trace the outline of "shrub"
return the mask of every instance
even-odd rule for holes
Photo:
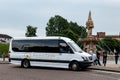
[[[5,52],[5,56],[8,56],[9,44],[4,44],[0,43],[0,57],[3,51]]]

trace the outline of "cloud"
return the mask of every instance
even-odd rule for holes
[[[17,36],[22,37],[25,35],[25,30],[24,30],[17,28],[18,29],[14,28],[10,28],[9,27],[5,28],[1,28],[0,32],[1,30],[0,34],[5,34],[9,35],[13,37],[19,37]]]

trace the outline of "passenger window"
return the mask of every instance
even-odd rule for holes
[[[60,48],[60,53],[73,53],[73,52],[69,46],[65,43],[61,43],[59,44]]]

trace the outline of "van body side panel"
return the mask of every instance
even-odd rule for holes
[[[86,63],[82,58],[83,54],[82,56],[80,52],[79,54],[74,51],[72,47],[67,43],[70,42],[74,42],[68,38],[62,37],[46,37],[44,38],[21,38],[13,39],[11,40],[9,49],[10,53],[10,59],[12,64],[21,65],[21,64],[24,59],[28,59],[30,61],[30,65],[33,66],[51,67],[68,68],[69,68],[69,66],[70,62],[74,60],[78,61],[81,66],[82,64],[81,68],[82,66],[86,67],[90,66],[91,62],[91,61],[88,60]],[[84,55],[84,57],[89,57],[86,55]]]

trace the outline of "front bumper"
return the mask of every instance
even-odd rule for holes
[[[81,68],[88,68],[90,66],[92,66],[90,65],[94,62],[79,62],[80,69]]]

